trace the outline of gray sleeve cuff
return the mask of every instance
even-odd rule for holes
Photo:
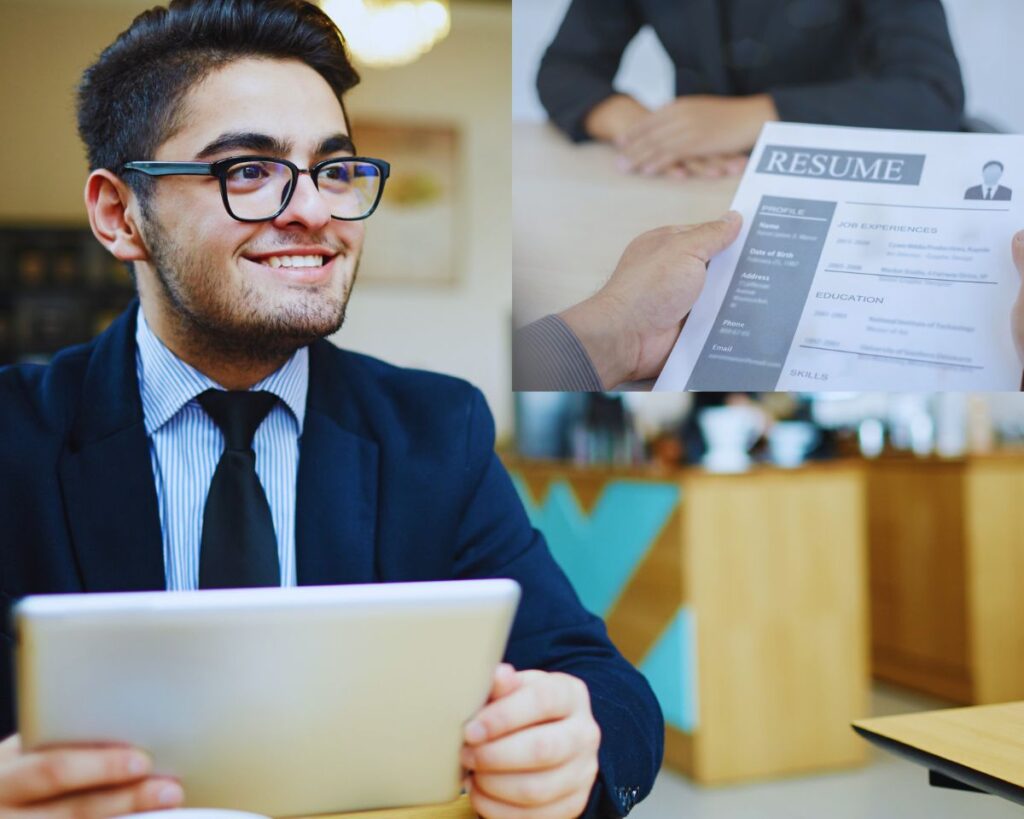
[[[582,344],[572,331],[558,316],[549,315],[516,331],[513,340],[513,391],[602,391],[604,387],[592,362]]]

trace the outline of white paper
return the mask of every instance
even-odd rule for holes
[[[914,132],[771,123],[764,127],[732,205],[745,219],[739,239],[710,263],[706,284],[654,388],[660,390],[783,391],[859,390],[944,391],[1019,390],[1022,370],[1010,330],[1010,310],[1021,283],[1010,253],[1012,236],[1024,226],[1024,135]]]

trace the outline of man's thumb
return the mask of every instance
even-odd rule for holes
[[[688,254],[699,258],[706,264],[715,255],[730,245],[736,238],[742,225],[742,216],[737,212],[731,210],[717,220],[701,224],[680,233],[678,240]]]

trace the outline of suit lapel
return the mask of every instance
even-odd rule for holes
[[[323,340],[310,346],[309,392],[300,449],[296,512],[296,576],[300,585],[321,585],[374,582],[378,580],[375,562],[378,468],[378,445],[360,433],[352,386],[337,363],[344,354]]]
[[[68,522],[85,592],[165,589],[162,541],[156,497],[135,367],[135,317],[139,305],[135,302],[97,341],[85,375],[78,414],[73,423],[71,435],[57,468]]]
[[[85,592],[156,590],[166,588],[161,529],[135,365],[135,318],[138,305],[136,301],[97,341],[85,377],[79,413],[57,468],[68,522]],[[310,347],[310,373],[306,417],[301,441],[296,510],[296,558],[298,582],[303,585],[373,582],[377,579],[375,563],[378,457],[378,444],[355,431],[361,428],[351,390],[336,362],[343,354],[323,341]]]

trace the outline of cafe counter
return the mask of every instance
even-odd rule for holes
[[[510,458],[505,459],[534,525],[542,531],[587,608],[605,618],[612,640],[649,679],[667,717],[666,763],[702,782],[713,784],[858,763],[865,757],[848,724],[868,715],[871,676],[957,703],[976,704],[1024,700],[1024,453],[1010,452],[950,459],[899,456],[814,463],[790,470],[763,466],[738,474],[713,474],[702,469],[604,468]]]
[[[534,525],[545,533],[553,554],[572,581],[586,607],[605,618],[613,642],[649,679],[666,715],[666,763],[703,783],[721,783],[854,764],[864,760],[865,748],[848,726],[868,713],[869,677],[867,550],[864,469],[859,462],[816,465],[793,470],[759,468],[740,474],[721,475],[694,468],[658,473],[642,469],[579,468],[556,463],[507,459],[507,464]]]

